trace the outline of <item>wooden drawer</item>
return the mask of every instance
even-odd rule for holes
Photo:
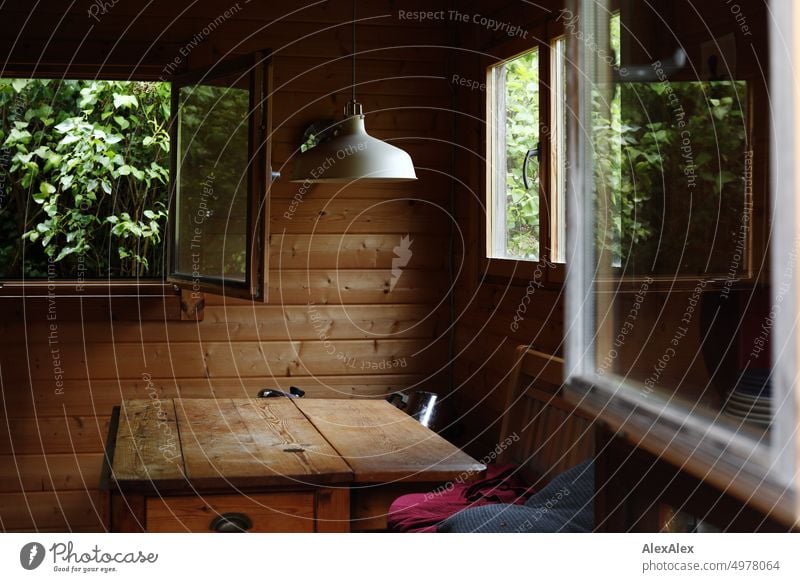
[[[219,516],[228,513],[240,513],[246,515],[252,523],[251,532],[313,532],[315,528],[315,494],[310,492],[280,492],[264,494],[242,495],[215,495],[150,498],[146,499],[146,530],[152,532],[211,532],[211,523]]]

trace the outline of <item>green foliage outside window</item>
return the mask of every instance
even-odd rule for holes
[[[162,273],[162,232],[166,219],[168,185],[170,84],[113,81],[0,79],[0,143],[3,148],[0,167],[3,205],[0,209],[0,276],[36,278],[55,275],[66,278],[158,276]]]
[[[539,204],[538,159],[532,158],[529,163],[529,179],[530,189],[525,189],[522,176],[523,163],[526,153],[539,143],[539,50],[534,50],[505,63],[506,137],[506,256],[523,259],[537,260],[540,251],[539,244],[540,227]]]
[[[747,141],[743,110],[747,101],[745,81],[671,83],[669,87],[660,83],[632,84],[619,87],[616,107],[622,108],[611,123],[600,119],[595,127],[597,139],[613,145],[595,158],[598,184],[606,184],[608,209],[601,209],[601,216],[610,216],[611,223],[597,229],[604,237],[599,241],[631,275],[656,274],[694,274],[727,272],[745,207],[745,190],[743,179]],[[667,90],[675,92],[685,116],[685,127],[679,130]]]
[[[627,275],[692,275],[727,272],[736,246],[746,202],[743,175],[748,144],[744,112],[747,108],[747,83],[743,81],[669,81],[661,82],[624,82],[615,84],[610,96],[598,90],[593,93],[593,131],[595,183],[598,207],[597,243],[599,251],[609,257],[612,265],[624,267]],[[611,20],[611,47],[618,56],[620,49],[619,15]]]

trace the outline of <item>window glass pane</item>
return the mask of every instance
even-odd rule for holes
[[[598,167],[613,184],[609,192],[609,213],[602,238],[598,240],[614,267],[620,267],[626,277],[655,276],[682,277],[726,275],[730,258],[742,241],[728,235],[738,230],[743,214],[747,213],[751,203],[748,191],[743,187],[745,160],[747,153],[746,111],[748,98],[746,81],[722,81],[718,82],[674,82],[668,90],[660,83],[623,84],[616,87],[609,121],[598,114],[595,127],[600,130],[599,140],[606,131],[617,147],[605,151]],[[672,110],[667,97],[681,103],[681,116],[685,116],[685,130],[671,122]],[[736,264],[734,275],[746,274],[748,264],[743,259]]]
[[[177,201],[176,223],[178,238],[176,257],[176,273],[197,277],[246,281],[247,254],[248,166],[249,148],[248,144],[250,103],[247,74],[242,79],[234,78],[229,83],[219,82],[181,87],[179,94]]]
[[[682,0],[664,11],[637,2],[602,23],[606,34],[596,31],[596,38],[608,43],[605,56],[591,55],[600,68],[592,88],[590,148],[594,171],[589,213],[594,223],[592,260],[588,264],[594,284],[594,312],[591,324],[595,374],[614,377],[650,401],[662,399],[711,413],[718,422],[762,429],[770,423],[769,341],[775,298],[769,287],[769,258],[765,235],[769,209],[767,180],[769,131],[766,102],[753,103],[754,95],[766,95],[766,46],[737,48],[737,21],[703,6],[694,12]],[[748,24],[759,38],[766,38],[766,14],[761,4],[746,2],[750,8]],[[712,23],[715,37],[698,33]],[[675,38],[657,34],[667,24]]]
[[[752,204],[751,193],[744,185],[746,160],[748,153],[748,85],[746,80],[670,80],[664,65],[654,67],[645,81],[626,81],[623,71],[610,93],[610,104],[603,103],[603,92],[595,93],[594,124],[595,140],[610,145],[599,150],[596,161],[597,181],[609,187],[602,199],[608,204],[600,209],[599,246],[604,257],[626,277],[656,276],[669,277],[726,276],[730,270],[730,258],[743,241],[735,235]],[[610,43],[615,55],[620,52],[620,22],[618,13],[611,17]],[[733,268],[733,275],[739,276],[747,272],[747,253]]]
[[[539,255],[540,216],[539,211],[539,90],[539,52],[537,48],[493,68],[490,77],[493,87],[493,100],[491,125],[493,133],[492,148],[490,155],[492,219],[491,256],[502,258],[537,260]],[[522,172],[527,172],[527,188]]]
[[[539,255],[539,156],[527,153],[539,146],[539,51],[537,49],[505,63],[506,130],[506,145],[505,149],[506,165],[506,256],[523,259],[537,259]],[[527,189],[523,179],[523,169],[527,169],[528,183]],[[527,155],[528,167],[523,168]]]

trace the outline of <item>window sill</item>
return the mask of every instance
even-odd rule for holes
[[[7,280],[0,283],[0,298],[28,298],[57,296],[62,297],[100,298],[111,297],[171,297],[179,295],[179,290],[175,285],[156,279],[130,280],[62,280],[52,281],[45,279],[36,279],[32,280]]]
[[[13,280],[0,283],[0,298],[5,320],[90,321],[179,321],[188,319],[182,309],[181,291],[173,285],[159,280],[123,281],[37,280],[31,281]]]
[[[484,277],[492,282],[499,282],[516,286],[526,286],[532,282],[540,286],[561,287],[565,279],[566,264],[560,263],[553,263],[546,260],[531,261],[495,258],[484,258],[482,262]]]

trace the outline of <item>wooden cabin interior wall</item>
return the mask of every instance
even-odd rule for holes
[[[457,166],[459,186],[456,202],[456,221],[462,230],[465,242],[464,253],[456,258],[460,267],[456,306],[457,319],[454,373],[454,404],[465,431],[465,448],[478,458],[491,454],[497,444],[511,371],[517,359],[516,348],[523,343],[544,354],[562,356],[564,297],[562,283],[548,281],[548,268],[524,261],[493,261],[494,265],[487,266],[485,240],[486,91],[463,89],[457,93]],[[486,65],[495,62],[506,44],[513,41],[520,51],[533,46],[540,26],[558,16],[559,1],[536,3],[539,7],[512,1],[498,2],[476,1],[461,10],[520,27],[529,32],[524,40],[465,23],[458,25],[458,44],[461,48],[453,74],[482,83],[486,82]],[[521,305],[527,294],[530,301],[522,314]],[[513,327],[515,315],[521,317]]]
[[[453,75],[483,83],[487,65],[509,36],[464,21],[401,19],[399,11],[450,9],[519,25],[531,32],[556,16],[560,1],[540,2],[542,8],[514,1],[424,2],[420,0],[372,0],[359,2],[357,82],[370,133],[404,148],[412,155],[420,180],[411,184],[314,186],[301,195],[299,185],[290,182],[291,160],[307,124],[321,118],[338,118],[350,93],[351,2],[302,2],[289,6],[228,0],[199,0],[190,9],[160,1],[143,10],[139,2],[121,0],[93,19],[80,9],[64,15],[63,2],[48,0],[20,8],[16,19],[4,6],[0,45],[9,62],[42,76],[86,76],[86,70],[100,70],[99,77],[142,73],[153,79],[181,54],[182,65],[199,68],[229,54],[273,49],[273,167],[285,176],[272,187],[269,214],[269,300],[263,305],[208,294],[202,322],[181,321],[177,298],[106,299],[90,298],[0,299],[0,531],[96,531],[102,529],[97,489],[111,408],[125,398],[253,397],[260,388],[300,386],[312,397],[380,396],[401,389],[431,389],[443,394],[453,386],[444,406],[457,421],[452,437],[478,460],[494,450],[518,345],[525,344],[544,354],[563,355],[564,286],[541,265],[519,262],[485,268],[485,92],[454,84]],[[455,285],[453,360],[450,365],[449,254],[451,225]],[[394,250],[407,235],[413,255],[398,277],[392,278]],[[56,358],[63,369],[62,379],[53,372]]]
[[[515,348],[523,343],[542,353],[562,356],[565,325],[563,276],[548,265],[515,261],[486,261],[486,91],[464,89],[458,92],[456,168],[458,172],[457,221],[464,233],[465,253],[459,257],[460,279],[457,288],[457,322],[454,374],[455,403],[466,428],[468,447],[478,458],[491,451],[497,442],[499,422],[504,410],[507,381],[515,360]],[[752,210],[749,249],[751,278],[744,277],[725,293],[720,279],[704,290],[698,312],[671,364],[659,379],[664,387],[680,386],[682,394],[692,400],[700,397],[691,391],[712,381],[729,386],[757,332],[753,324],[767,316],[770,272],[767,249],[770,211],[768,202],[769,130],[766,86],[767,22],[764,4],[750,3],[743,9],[751,33],[745,36],[736,19],[709,4],[669,0],[655,2],[645,9],[633,0],[610,2],[611,9],[620,9],[624,20],[636,15],[636,23],[626,22],[623,28],[622,63],[648,63],[656,57],[667,58],[680,46],[686,49],[691,66],[685,69],[686,81],[702,77],[701,48],[712,39],[736,38],[735,57],[730,64],[737,79],[748,81],[750,90],[748,146],[752,148]],[[488,65],[534,46],[537,38],[546,43],[564,27],[563,1],[543,2],[539,10],[527,3],[475,1],[463,10],[522,27],[531,34],[524,40],[464,23],[457,27],[459,51],[453,74],[484,83]],[[653,299],[644,302],[638,314],[638,325],[614,364],[622,371],[632,368],[636,360],[656,363],[693,294],[698,280],[689,276],[676,284],[651,284],[645,292]],[[643,280],[616,296],[619,313],[629,313]],[[767,349],[762,357],[750,363],[755,367],[770,367]],[[713,338],[739,337],[732,350]],[[708,315],[719,308],[719,316],[713,323]],[[649,22],[642,19],[644,13],[651,15]],[[720,237],[737,235],[726,231]]]
[[[300,185],[289,182],[291,160],[307,124],[319,118],[339,118],[349,95],[351,36],[351,2],[256,3],[201,0],[185,11],[183,3],[156,2],[143,9],[140,2],[121,0],[93,19],[81,8],[64,15],[64,3],[53,0],[18,9],[3,7],[2,54],[42,76],[67,76],[104,66],[97,76],[159,72],[177,57],[196,68],[227,55],[268,48],[274,50],[273,167],[285,176],[272,187],[269,218],[269,301],[264,305],[207,295],[203,322],[177,321],[176,299],[109,300],[92,298],[21,301],[2,297],[0,362],[2,405],[0,428],[0,530],[101,530],[97,491],[110,412],[123,398],[214,397],[252,397],[263,387],[301,386],[312,397],[374,396],[409,388],[447,389],[448,249],[452,119],[449,51],[442,47],[451,36],[445,22],[399,21],[398,10],[429,9],[426,1],[359,1],[357,92],[366,109],[368,130],[376,137],[390,140],[413,155],[419,181],[378,187],[313,185],[291,212]],[[412,240],[412,257],[398,278],[392,280],[394,249],[406,235]],[[63,370],[63,385],[56,386],[55,357]],[[207,35],[209,24],[230,11]]]

